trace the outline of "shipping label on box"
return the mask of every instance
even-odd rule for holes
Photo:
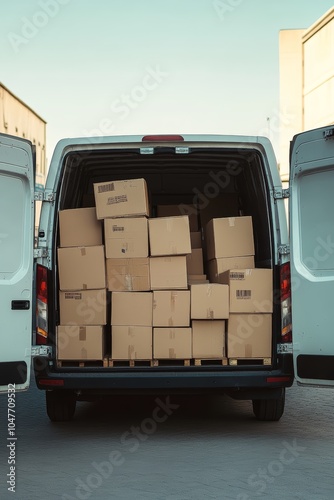
[[[189,222],[188,216],[179,216],[177,217],[170,217],[150,219],[148,222],[149,232],[150,252],[151,256],[161,256],[180,255],[191,254],[191,248]]]
[[[97,220],[95,207],[91,208],[85,208],[64,210],[59,212],[60,245],[62,247],[73,247],[96,246],[102,245],[102,229],[101,222]]]
[[[231,314],[228,321],[227,346],[227,354],[229,358],[260,358],[271,357],[272,353],[272,314]]]
[[[221,284],[195,284],[191,286],[191,319],[208,319],[212,320],[217,319],[227,319],[229,315],[229,290],[227,285]]]
[[[146,326],[112,326],[111,339],[111,354],[113,360],[148,360],[152,359],[152,327]]]
[[[150,257],[150,267],[151,289],[156,290],[187,289],[187,275],[186,256],[173,256],[169,257]]]
[[[148,257],[148,226],[146,217],[139,217],[135,218],[125,218],[105,219],[104,222],[105,240],[106,258],[143,258]]]
[[[96,289],[101,289],[106,287],[106,274],[105,267],[104,246],[89,246],[87,247],[80,247],[58,248],[59,287],[61,291]]]
[[[134,258],[132,259],[106,259],[108,289],[111,291],[150,291],[150,275],[149,258]]]
[[[221,274],[221,281],[229,285],[230,295],[230,313],[269,313],[273,312],[273,278],[271,269],[234,269]]]
[[[121,217],[149,216],[149,204],[147,187],[145,179],[130,179],[132,180],[113,181],[98,183],[94,183],[94,191],[96,207],[97,219]]]
[[[207,224],[205,236],[206,238],[206,251],[207,259],[210,260],[215,258],[236,257],[254,255],[254,246],[253,233],[252,218],[248,216],[243,217],[236,217],[213,219]]]
[[[188,359],[192,358],[192,332],[191,328],[153,328],[153,355],[154,359]]]
[[[103,326],[92,326],[62,325],[57,327],[57,359],[61,360],[84,361],[95,361],[102,360],[105,354],[104,331]]]
[[[85,290],[77,291],[59,292],[59,299],[60,321],[60,325],[105,325],[107,322],[107,294],[106,289],[100,289],[98,290]]]
[[[112,292],[112,301],[111,324],[117,326],[124,326],[128,325],[139,326],[152,326],[153,293],[149,292]]]
[[[193,358],[198,359],[221,359],[226,356],[225,343],[225,320],[217,320],[213,321],[209,320],[193,320],[192,323],[193,347]]]
[[[220,275],[229,270],[234,269],[251,269],[255,267],[254,256],[247,256],[245,257],[231,257],[216,259],[214,259],[208,262],[208,274],[210,282],[215,283],[221,283]]]
[[[164,327],[168,326],[179,327],[190,327],[190,291],[186,290],[173,290],[169,291],[153,291],[153,326],[158,327]]]
[[[203,262],[203,252],[201,248],[199,249],[192,249],[191,254],[187,255],[187,271],[188,275],[203,275],[204,273]]]
[[[189,217],[190,232],[196,232],[199,230],[198,217],[198,209],[193,205],[185,204],[181,203],[178,205],[157,205],[157,217],[170,217],[184,215]]]

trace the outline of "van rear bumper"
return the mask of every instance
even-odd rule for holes
[[[58,389],[71,390],[78,392],[113,393],[121,393],[146,391],[191,392],[224,392],[232,389],[236,390],[253,388],[262,389],[267,389],[285,387],[290,387],[294,381],[292,358],[290,354],[280,356],[280,369],[270,369],[270,367],[259,367],[253,368],[241,366],[236,367],[232,366],[217,367],[197,366],[184,367],[132,368],[68,368],[55,369],[50,366],[46,358],[34,358],[34,368],[37,387],[42,390]]]

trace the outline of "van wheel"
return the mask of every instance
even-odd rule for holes
[[[265,421],[278,421],[282,416],[284,412],[285,400],[285,388],[282,388],[280,397],[276,399],[267,399],[253,400],[253,411],[255,416],[258,420]]]
[[[72,420],[75,412],[76,406],[76,397],[73,392],[61,391],[46,391],[46,407],[48,416],[52,422],[57,422],[68,421]]]

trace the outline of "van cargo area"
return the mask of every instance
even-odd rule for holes
[[[65,420],[73,416],[76,400],[89,400],[109,394],[156,393],[225,393],[235,398],[253,400],[254,415],[263,420],[278,420],[283,413],[285,387],[291,386],[293,381],[292,354],[278,352],[278,346],[282,341],[282,318],[280,294],[280,256],[277,251],[280,242],[273,221],[277,219],[274,185],[267,157],[261,144],[246,142],[204,142],[201,146],[190,143],[138,143],[80,144],[65,150],[58,174],[59,181],[55,193],[55,210],[49,212],[54,230],[48,277],[48,341],[53,347],[52,358],[35,357],[36,386],[47,391],[47,407],[50,418],[54,420]],[[64,301],[64,290],[60,291],[60,280],[68,278],[68,270],[64,278],[59,274],[59,250],[60,244],[59,213],[72,209],[95,207],[94,185],[141,178],[146,180],[149,212],[135,203],[131,217],[149,217],[149,221],[158,217],[175,216],[169,212],[171,206],[179,206],[180,215],[189,215],[192,249],[187,251],[187,243],[177,240],[180,254],[188,254],[187,263],[193,270],[184,289],[191,290],[192,286],[208,286],[212,280],[227,288],[231,275],[226,282],[219,279],[230,269],[229,258],[237,268],[236,253],[223,255],[218,246],[208,250],[209,234],[205,231],[211,219],[229,219],[231,224],[240,217],[251,220],[253,231],[252,249],[241,256],[241,266],[270,270],[269,292],[264,299],[270,302],[266,310],[244,311],[248,316],[246,323],[255,325],[262,313],[266,320],[258,337],[263,343],[253,356],[250,345],[243,354],[239,348],[231,360],[226,352],[228,328],[228,315],[214,316],[216,309],[211,311],[212,316],[199,316],[192,317],[196,324],[196,357],[188,353],[190,324],[177,324],[172,333],[175,347],[182,354],[168,357],[169,347],[164,345],[163,330],[173,329],[173,323],[159,323],[157,327],[142,320],[129,331],[120,312],[121,319],[111,336],[112,299],[113,289],[109,287],[106,309],[107,323],[104,327],[104,356],[97,361],[79,359],[74,362],[58,358],[56,346],[61,328],[60,299]],[[125,343],[127,334],[132,337],[143,353],[147,352],[147,339],[151,330],[156,330],[151,338],[162,340],[155,360],[154,351],[151,359],[124,359],[125,345],[117,344],[117,356],[112,356],[112,342],[119,337]],[[155,238],[156,257],[138,257],[145,275],[145,259],[164,259],[163,241]],[[49,220],[42,216],[39,233],[40,242],[45,237]],[[145,276],[141,276],[142,290],[142,294],[149,293]],[[109,252],[117,252],[121,256],[118,244],[113,247],[108,235]],[[156,286],[156,298],[163,303],[162,288]],[[232,327],[239,319],[239,310],[235,309]],[[241,238],[246,238],[250,229],[240,229]],[[209,318],[217,322],[214,327],[205,327]],[[97,293],[103,288],[95,275]],[[223,348],[217,356],[221,339],[225,339]],[[223,229],[217,226],[216,234],[223,236]],[[124,305],[125,312],[136,307]],[[111,259],[107,266],[112,266],[117,259]],[[181,262],[184,257],[173,257]],[[98,236],[96,249],[100,248]],[[152,223],[152,242],[154,228]],[[187,344],[180,342],[184,338]]]

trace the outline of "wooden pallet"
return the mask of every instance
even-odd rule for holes
[[[211,366],[227,366],[228,362],[227,358],[224,358],[220,359],[194,359],[194,365],[197,366],[206,366],[204,365]]]
[[[80,360],[58,360],[57,362],[57,366],[58,368],[75,367],[89,368],[102,367],[104,368],[108,367],[108,358],[104,358],[103,360],[98,360],[94,361],[88,360],[84,361]]]
[[[153,360],[117,360],[109,359],[109,363],[108,366],[111,367],[144,367],[148,366],[149,367],[153,366]]]
[[[162,366],[166,367],[173,366],[190,366],[191,359],[154,359],[152,363],[154,363],[151,365],[155,367]]]
[[[229,365],[232,366],[253,365],[271,365],[273,359],[269,358],[229,358],[228,361]]]

